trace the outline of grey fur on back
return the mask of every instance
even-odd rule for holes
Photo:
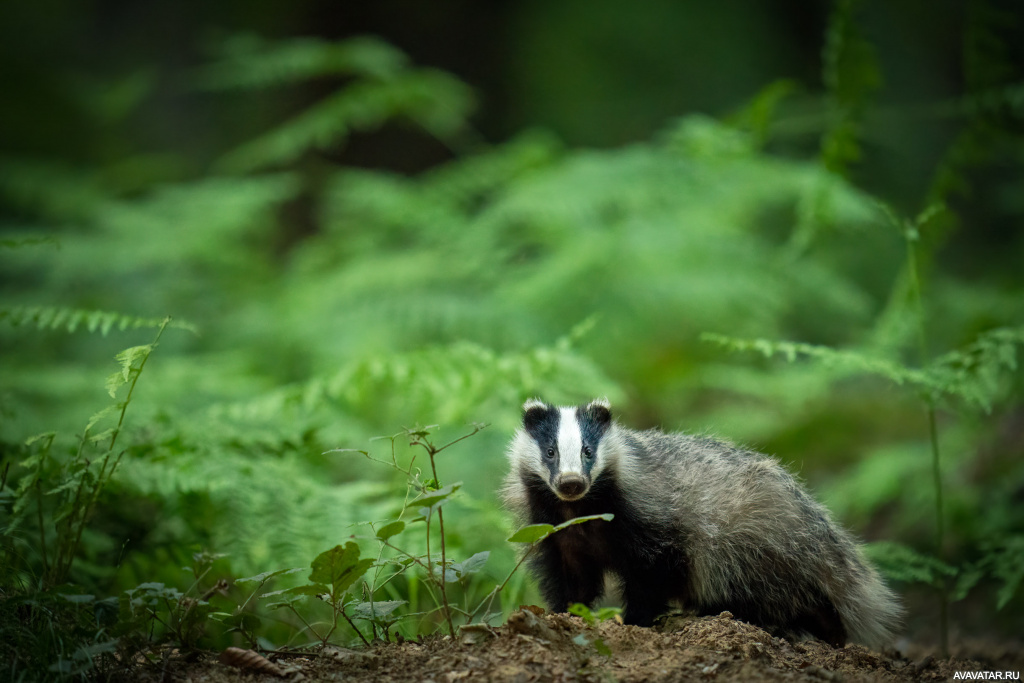
[[[711,605],[746,600],[758,603],[781,621],[811,605],[822,592],[832,601],[850,640],[878,648],[891,642],[903,614],[897,598],[865,558],[856,540],[832,521],[826,508],[811,498],[795,478],[770,457],[707,438],[656,431],[632,431],[613,423],[601,442],[598,458],[612,471],[624,496],[636,506],[646,525],[658,529],[658,538],[667,544],[685,546],[691,590],[700,604]],[[508,449],[513,466],[503,492],[507,505],[525,520],[529,512],[519,473],[529,455],[521,430]]]

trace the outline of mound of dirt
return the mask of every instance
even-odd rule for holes
[[[763,630],[732,618],[727,612],[715,617],[677,617],[654,629],[623,625],[612,620],[592,627],[577,617],[523,610],[512,615],[507,624],[499,628],[469,627],[457,638],[438,636],[400,643],[377,643],[362,652],[329,646],[318,653],[272,656],[279,671],[266,667],[254,655],[233,650],[223,663],[211,657],[192,662],[166,660],[160,671],[133,671],[132,680],[249,681],[376,681],[452,683],[459,681],[509,681],[518,683],[560,681],[626,682],[712,680],[717,681],[952,681],[957,671],[1021,670],[1019,655],[999,662],[960,659],[940,660],[927,655],[914,661],[894,651],[879,654],[856,644],[837,649],[816,640],[793,642],[773,636]]]

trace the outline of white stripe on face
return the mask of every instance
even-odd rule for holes
[[[582,454],[582,437],[575,408],[559,408],[560,414],[558,440],[559,462],[559,473],[583,474]]]

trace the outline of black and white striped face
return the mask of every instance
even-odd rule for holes
[[[605,465],[600,457],[600,443],[611,423],[610,405],[605,401],[595,401],[585,406],[571,407],[557,407],[532,399],[524,405],[523,426],[526,433],[537,446],[540,463],[530,463],[538,474],[544,472],[551,490],[562,500],[573,501],[585,496],[592,482]]]

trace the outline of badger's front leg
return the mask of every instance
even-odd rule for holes
[[[573,603],[581,603],[589,607],[602,595],[604,587],[604,568],[592,558],[565,551],[552,537],[542,542],[534,566],[540,580],[540,590],[550,610],[554,612],[565,612]]]

